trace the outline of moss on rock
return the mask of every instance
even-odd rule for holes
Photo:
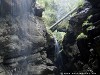
[[[86,37],[88,36],[83,33],[82,32],[79,36],[78,34],[77,40],[85,38],[84,39],[88,38]]]

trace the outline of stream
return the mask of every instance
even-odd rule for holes
[[[90,49],[90,45],[95,45],[90,42],[87,41],[87,36],[85,39],[86,43],[85,44],[84,42],[84,38],[82,38],[78,40],[77,41],[76,36],[81,36],[76,32],[78,32],[78,28],[79,26],[69,29],[69,32],[67,30],[66,32],[62,31],[58,31],[58,29],[54,29],[56,30],[55,32],[51,32],[50,30],[50,33],[47,31],[52,29],[46,29],[46,25],[44,24],[43,19],[44,17],[40,16],[42,17],[38,16],[43,13],[42,12],[43,8],[40,8],[43,6],[39,6],[37,5],[35,0],[0,0],[0,26],[0,60],[3,59],[0,62],[0,75],[66,75],[63,73],[77,72],[77,74],[82,71],[82,74],[86,68],[86,72],[91,69],[90,65],[93,64],[94,65],[91,67],[96,68],[94,64],[98,64],[98,63],[97,59],[92,59],[93,58],[91,55],[91,58],[93,61],[93,63],[90,62],[88,58],[87,62],[85,58],[85,60],[82,60],[80,59],[89,56],[90,58],[90,50],[88,50],[88,44]],[[76,26],[78,22],[79,22],[84,18],[84,14],[83,12],[78,15],[79,19],[76,23],[77,18],[74,19],[74,18],[70,20],[71,21],[67,23],[68,20],[63,20],[67,17],[70,18],[70,11],[79,5],[75,5],[79,0],[73,0],[73,2],[69,0],[54,0],[54,4],[56,5],[51,8],[53,9],[55,7],[56,8],[55,11],[51,12],[53,11],[47,11],[47,13],[53,12],[50,15],[50,16],[48,14],[44,16],[48,16],[50,17],[45,18],[49,20],[49,18],[55,16],[56,20],[53,22],[51,22],[55,24],[54,25],[61,25],[61,29],[63,29],[68,30],[68,25],[69,26],[74,26],[74,21],[75,23]],[[95,38],[92,39],[93,41],[96,40],[98,45],[99,46],[97,39],[98,40],[99,39],[96,34]],[[100,35],[99,33],[100,25],[99,28],[94,30],[98,30],[98,34]],[[74,33],[71,32],[71,29],[73,29],[73,31]],[[34,15],[34,13],[37,13],[37,15]],[[69,15],[64,17],[63,18],[64,15]],[[79,30],[79,33],[81,33],[81,30]],[[80,55],[78,52],[80,49]],[[83,57],[79,56],[83,54]],[[88,62],[91,63],[89,66],[88,63]],[[81,26],[79,29],[80,29],[83,27]],[[82,14],[83,16],[79,15]],[[84,47],[85,45],[86,44],[86,47]],[[59,20],[58,21],[58,22],[55,21]],[[94,51],[96,49],[95,47]],[[3,70],[3,71],[1,70],[2,68]],[[2,73],[5,72],[5,74]],[[38,10],[33,10],[36,9]],[[62,22],[61,24],[59,23]],[[75,34],[77,33],[78,35]],[[87,50],[86,52],[84,51]],[[60,26],[59,27],[60,30]],[[84,55],[85,53],[85,57]]]
[[[54,57],[55,55],[54,59],[55,58],[54,62],[55,60],[55,65],[57,68],[57,74],[60,74],[63,70],[63,61],[61,53],[60,46],[55,35],[53,35],[54,40],[55,44],[55,50]]]

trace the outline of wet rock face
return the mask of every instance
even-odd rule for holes
[[[92,1],[89,0],[93,6],[92,9],[93,7],[92,16],[89,20],[89,23],[92,22],[92,25],[95,27],[88,29],[87,34],[93,47],[95,50],[96,51],[98,52],[96,53],[100,55],[98,49],[99,49],[98,45],[100,44],[99,41],[100,36],[99,38],[100,34],[100,20],[99,15],[100,17],[100,13],[99,10],[100,12],[100,7],[98,6],[99,4],[100,6],[100,1],[98,0],[95,1],[94,4],[98,4],[97,5],[97,7],[94,6]],[[98,38],[98,42],[97,40]]]
[[[70,24],[68,32],[64,38],[63,43],[64,51],[67,53],[63,53],[64,59],[64,64],[69,65],[73,65],[74,68],[76,68],[76,69],[72,69],[72,66],[66,66],[64,67],[68,69],[66,70],[65,68],[65,72],[71,71],[72,72],[80,72],[85,73],[83,72],[87,73],[87,69],[84,69],[84,67],[90,68],[90,70],[91,70],[95,73],[100,74],[99,72],[100,70],[100,46],[99,48],[100,44],[100,16],[99,18],[100,14],[100,0],[92,1],[94,0],[86,0],[88,1],[90,6],[87,6],[87,3],[85,8],[84,5],[82,8],[77,11],[78,12],[75,16],[70,19]],[[73,51],[75,51],[76,49],[76,53],[75,55]],[[87,9],[89,9],[88,11],[84,11]],[[68,61],[73,63],[69,64],[71,63],[68,63]],[[73,33],[73,34],[71,37],[70,35]],[[72,49],[70,48],[74,48],[74,50]],[[85,35],[80,35],[83,34]],[[77,46],[74,46],[75,45]],[[68,58],[65,58],[66,57]]]
[[[52,74],[55,67],[52,65],[53,66],[46,65],[52,63],[52,61],[51,60],[47,58],[47,54],[45,50],[44,52],[44,48],[45,46],[47,41],[46,38],[46,29],[42,20],[39,18],[33,15],[33,12],[31,12],[32,6],[34,9],[35,0],[0,0],[1,1],[0,7],[1,5],[0,16],[0,58],[0,70],[4,70],[1,72],[0,71],[0,75],[4,73],[6,73],[3,75],[36,75],[38,74],[43,75],[45,74],[43,73],[48,73],[46,75],[49,73]],[[47,62],[48,60],[49,62]],[[51,63],[49,63],[50,61]]]
[[[82,32],[82,25],[83,23],[91,13],[91,4],[88,2],[86,2],[83,6],[83,7],[78,9],[77,12],[78,13],[69,20],[69,24],[70,24],[68,29],[67,32],[67,33],[64,38],[63,42],[63,46],[65,53],[66,51],[67,57],[71,57],[69,58],[70,60],[69,61],[73,60],[75,55],[76,57],[79,53],[79,51],[76,43],[76,39],[78,35]]]
[[[92,0],[88,0],[92,5],[93,7],[98,8],[100,7],[100,1],[98,0],[95,1],[95,2]]]
[[[92,12],[91,8],[92,8],[91,4],[89,2],[85,2],[85,4],[81,7],[83,8],[80,8],[77,10],[77,14],[69,20],[70,27],[68,28],[73,31],[74,31],[74,32],[76,36],[79,35],[82,30],[82,25],[83,23],[91,13]]]

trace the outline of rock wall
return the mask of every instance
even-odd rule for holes
[[[99,31],[100,27],[99,25],[100,21],[99,23],[100,17],[99,19],[100,13],[99,15],[100,11],[100,1],[98,0],[94,1],[90,0],[85,0],[85,4],[80,8],[77,10],[77,14],[69,20],[70,26],[69,24],[69,28],[66,35],[65,36],[63,41],[63,45],[64,51],[62,53],[64,59],[64,63],[65,65],[69,65],[70,66],[65,66],[64,68],[64,72],[74,72],[81,73],[79,72],[84,73],[95,73],[99,74],[100,66],[99,67],[100,59],[100,51],[99,53],[100,46],[99,48],[100,42],[99,43],[100,36],[99,38],[100,34],[100,29]]]
[[[44,49],[47,43],[47,39],[46,38],[47,32],[43,22],[41,18],[42,17],[34,16],[34,14],[35,0],[0,0],[0,75],[43,75],[52,74],[55,68],[52,61],[48,58],[47,57],[47,50]]]

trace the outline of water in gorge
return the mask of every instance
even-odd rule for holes
[[[55,60],[54,58],[55,66],[57,67],[58,73],[59,75],[63,70],[63,61],[61,53],[60,46],[57,40],[56,36],[53,35],[55,44],[55,50],[54,54],[55,58],[54,56]]]
[[[56,8],[55,13],[56,11],[55,15],[56,13],[56,19],[59,20],[67,14],[72,10],[77,7],[77,6],[78,5],[74,4],[78,2],[78,0],[72,0],[74,1],[66,0],[57,0],[59,1],[55,0],[54,1],[55,5],[54,5]],[[53,36],[55,44],[55,50],[54,54],[55,58],[54,56],[55,60],[53,61],[55,61],[55,65],[57,68],[57,74],[61,75],[59,74],[63,73],[63,69],[64,65],[63,64],[62,51],[60,47],[61,47],[58,42],[59,40],[60,42],[61,38],[64,38],[64,34],[66,34],[62,32],[63,34],[60,34],[60,33],[56,31],[52,33],[54,33],[54,35]],[[70,16],[66,17],[68,18],[69,17],[70,19]],[[74,6],[71,6],[72,5]],[[66,20],[65,19],[65,21],[66,21]],[[57,35],[58,34],[58,37]]]
[[[88,22],[92,22],[94,17],[100,15],[100,14],[96,14],[100,11],[97,11],[95,16],[91,17],[91,11],[95,11],[89,7],[91,7],[92,6],[87,3],[83,5],[79,6],[81,0],[30,0],[0,0],[0,75],[56,75],[77,74],[94,73],[97,69],[98,71],[98,65],[100,61],[100,57],[97,55],[100,55],[98,51],[100,47],[100,41],[99,43],[100,37],[100,30],[100,26],[95,26]],[[72,11],[72,10],[78,6],[77,10],[72,13],[67,17],[63,19],[62,18]],[[55,25],[55,24],[57,25],[53,27],[54,31],[51,30],[53,29],[49,29],[50,26]],[[42,8],[42,3],[38,4],[38,2],[36,1],[40,1],[45,4]],[[99,21],[99,16],[96,20],[98,19],[96,23],[96,25]],[[93,52],[93,51],[97,49],[97,51]],[[94,33],[99,33],[95,35],[94,34]],[[87,28],[85,27],[90,26]],[[89,1],[91,0],[86,0]]]

